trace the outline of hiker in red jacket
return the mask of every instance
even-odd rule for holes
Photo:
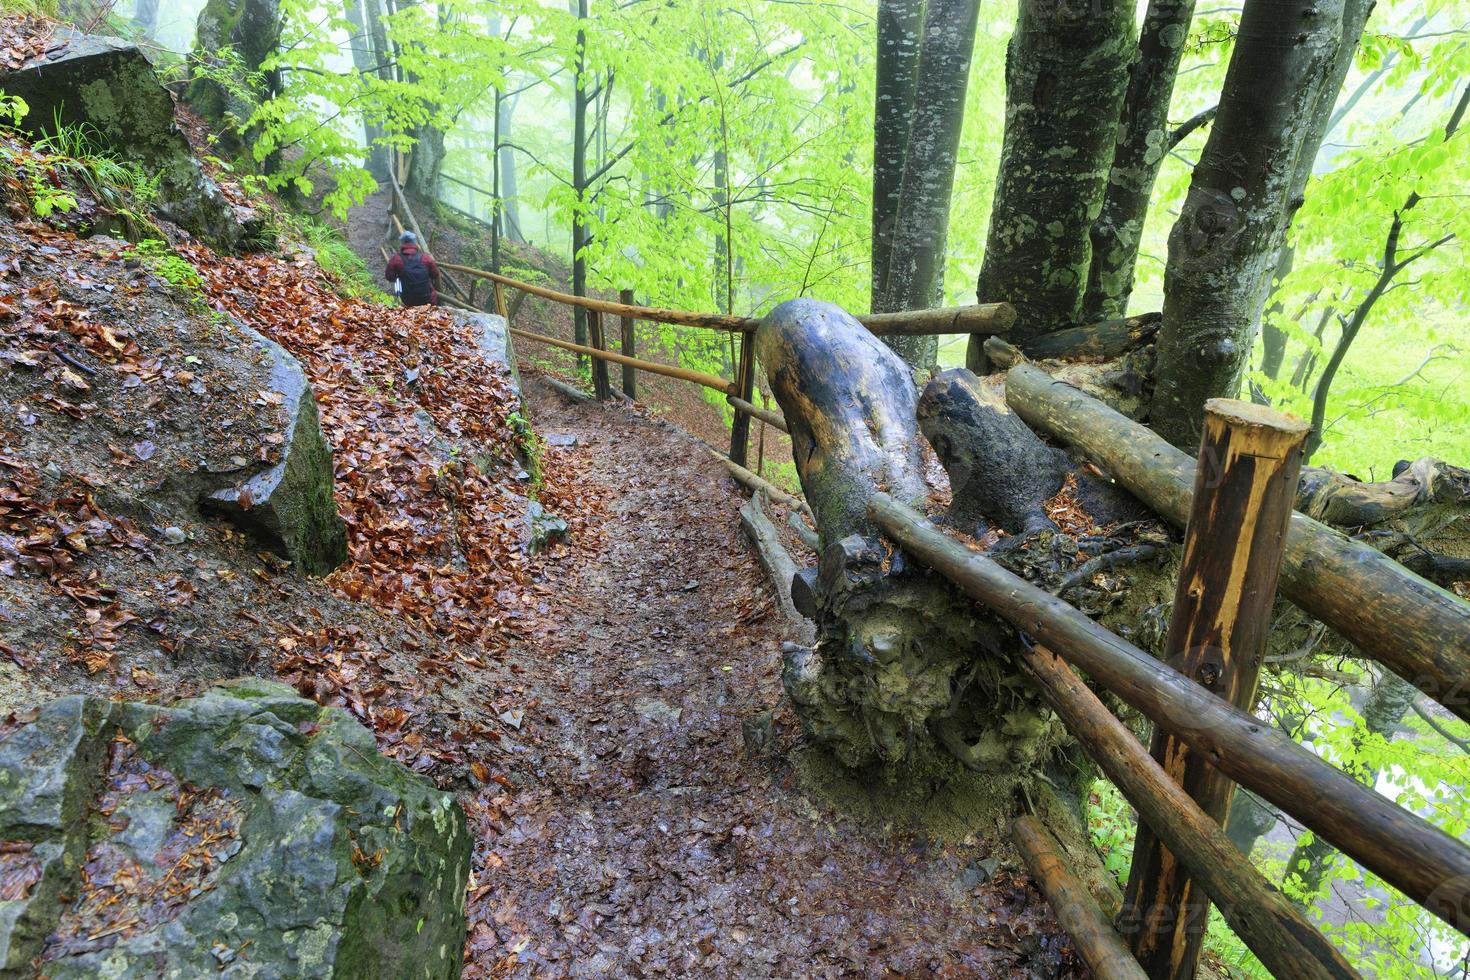
[[[415,234],[409,230],[402,233],[400,251],[389,260],[384,277],[395,284],[395,291],[405,307],[428,305],[438,305],[437,285],[440,279],[440,272],[434,260],[428,255],[420,251]]]

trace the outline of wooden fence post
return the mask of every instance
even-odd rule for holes
[[[735,381],[738,391],[738,397],[748,403],[752,401],[755,369],[753,334],[742,332]],[[739,465],[745,466],[747,462],[750,420],[750,416],[737,408],[732,425],[730,459]]]
[[[497,281],[492,281],[492,290],[495,309],[500,316],[505,319],[507,328],[509,328],[511,324],[510,314],[506,304],[503,285]]]
[[[1247,713],[1253,709],[1308,427],[1302,420],[1270,409],[1235,400],[1213,399],[1206,404],[1205,426],[1165,653],[1169,665]],[[1187,980],[1194,977],[1210,910],[1209,899],[1149,828],[1140,824],[1119,924],[1140,962],[1153,980]],[[1224,824],[1234,785],[1199,754],[1171,735],[1156,731],[1150,753],[1212,819]]]
[[[621,349],[624,356],[636,357],[636,340],[634,330],[635,319],[625,315],[620,318],[621,338]],[[636,368],[626,362],[622,367],[622,390],[629,399],[636,399]],[[622,289],[619,295],[619,301],[626,306],[632,306],[634,302],[634,294],[632,289]]]
[[[609,375],[607,361],[601,358],[592,357],[592,369],[594,385],[594,394],[599,401],[607,401],[610,397]],[[606,347],[601,312],[594,310],[587,311],[590,340],[590,346],[599,351],[606,351]]]

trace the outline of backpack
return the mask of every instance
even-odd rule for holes
[[[431,277],[420,252],[416,251],[409,254],[401,254],[403,269],[400,279],[402,286],[402,301],[405,306],[424,305],[430,303],[432,298]]]

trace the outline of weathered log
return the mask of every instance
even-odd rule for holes
[[[1380,661],[1460,717],[1470,721],[1470,605],[1368,545],[1352,539],[1298,512],[1291,517],[1280,589],[1289,600],[1357,646],[1364,655]],[[1151,431],[1031,365],[1019,365],[1007,373],[1007,403],[1032,426],[1066,440],[1170,522],[1183,526],[1189,513],[1196,461]]]
[[[816,531],[810,527],[796,510],[788,512],[788,522],[805,546],[815,552],[820,551],[820,538]]]
[[[790,431],[794,459],[807,501],[811,504],[824,548],[854,533],[873,533],[865,515],[867,497],[881,488],[910,503],[926,497],[916,418],[916,396],[908,367],[845,311],[830,303],[800,298],[780,304],[765,318],[756,334],[756,351]]]
[[[737,482],[753,493],[764,493],[769,499],[781,502],[794,510],[810,514],[811,510],[807,502],[783,490],[732,460],[711,449],[711,454],[723,464]]]
[[[1200,458],[1164,655],[1168,665],[1243,711],[1252,711],[1270,627],[1284,545],[1309,426],[1300,419],[1245,402],[1214,398],[1206,406]],[[1185,857],[1171,850],[1148,823],[1138,828],[1125,898],[1126,933],[1138,960],[1152,977],[1190,980],[1195,974],[1209,912],[1209,900],[1179,862]],[[1224,825],[1234,785],[1206,760],[1171,734],[1155,730],[1150,755],[1213,822]]]
[[[595,403],[595,399],[589,394],[564,381],[547,375],[544,379],[546,384],[575,404],[590,404]]]
[[[1003,370],[1008,369],[1016,364],[1025,362],[1026,357],[1020,349],[999,337],[989,337],[984,342],[982,348],[984,354],[991,364]]]
[[[872,333],[879,336],[907,336],[949,334],[1006,334],[1016,321],[1016,310],[1008,303],[987,303],[945,308],[924,309],[863,315],[855,318]]]
[[[1152,827],[1216,903],[1235,932],[1277,977],[1350,978],[1359,976],[1332,944],[1304,919],[1302,912],[1267,882],[1220,828],[1158,764],[1124,725],[1059,657],[1041,647],[1018,654],[1022,666],[1086,751],[1139,812],[1141,828]],[[1205,905],[1199,908],[1186,906],[1180,924],[1203,931]],[[1131,923],[1125,918],[1122,928],[1126,934]]]
[[[1056,913],[1059,922],[1071,938],[1084,962],[1099,980],[1146,980],[1146,975],[1085,888],[1068,865],[1051,833],[1034,816],[1022,815],[1012,822],[1012,837],[1032,876]]]
[[[1123,319],[1109,320],[1023,339],[1019,343],[1020,348],[1029,358],[1038,359],[1114,358],[1151,343],[1162,325],[1162,314],[1155,312]]]
[[[940,373],[928,382],[919,400],[917,412],[920,427],[948,475],[953,498],[947,517],[958,529],[981,536],[993,527],[1014,535],[1055,528],[1043,505],[1060,491],[1069,475],[1074,479],[1078,501],[1099,526],[1118,520],[1133,520],[1147,516],[1134,501],[1080,467],[1064,452],[1046,445],[968,370],[961,368]]]
[[[995,396],[988,395],[974,374],[964,369],[951,369],[936,375],[925,387],[916,408],[919,425],[949,477],[953,500],[946,517],[963,532],[984,536],[991,521],[1008,534],[1019,534],[1053,526],[1041,504],[1058,493],[1073,465],[1065,452],[1048,446]]]
[[[810,629],[810,623],[793,605],[791,593],[792,582],[797,573],[797,567],[782,543],[775,527],[765,513],[762,504],[764,493],[757,493],[740,508],[741,524],[772,584],[779,606],[790,621],[804,629]]]
[[[755,333],[758,355],[791,433],[794,462],[817,523],[821,546],[818,573],[807,586],[818,629],[816,648],[787,649],[782,682],[811,738],[829,747],[842,763],[853,768],[884,767],[889,773],[925,758],[993,773],[995,790],[1002,792],[1051,753],[1063,733],[1039,714],[1039,703],[1031,694],[1015,695],[1020,680],[1000,652],[1006,629],[1000,622],[978,617],[954,588],[937,577],[912,573],[903,562],[888,563],[865,511],[869,497],[883,489],[913,504],[927,499],[916,416],[916,394],[908,365],[851,316],[829,303],[799,299],[778,306]]]
[[[788,431],[785,419],[779,414],[759,407],[744,399],[733,395],[728,395],[726,401],[738,411],[759,419],[767,424],[784,432]]]
[[[877,494],[869,505],[869,516],[904,552],[948,578],[970,596],[1087,672],[1096,681],[1211,761],[1220,771],[1291,814],[1354,859],[1458,929],[1470,933],[1463,909],[1470,908],[1470,848],[1342,773],[1286,736],[1203,689],[1073,608],[985,557],[944,536],[913,510],[885,494]]]

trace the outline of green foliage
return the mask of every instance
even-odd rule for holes
[[[7,95],[0,89],[0,128],[12,128],[18,125],[29,112],[29,106],[22,97]]]
[[[132,253],[141,259],[152,273],[167,283],[192,307],[203,309],[206,305],[202,279],[193,264],[178,254],[165,242],[154,239],[146,239],[135,244],[131,249]]]
[[[304,216],[281,215],[278,220],[284,231],[299,239],[312,250],[318,265],[332,282],[337,291],[347,297],[372,301],[387,301],[386,297],[377,280],[343,237],[338,231]]]
[[[0,0],[0,13],[30,16],[57,17],[61,14],[59,0]]]

